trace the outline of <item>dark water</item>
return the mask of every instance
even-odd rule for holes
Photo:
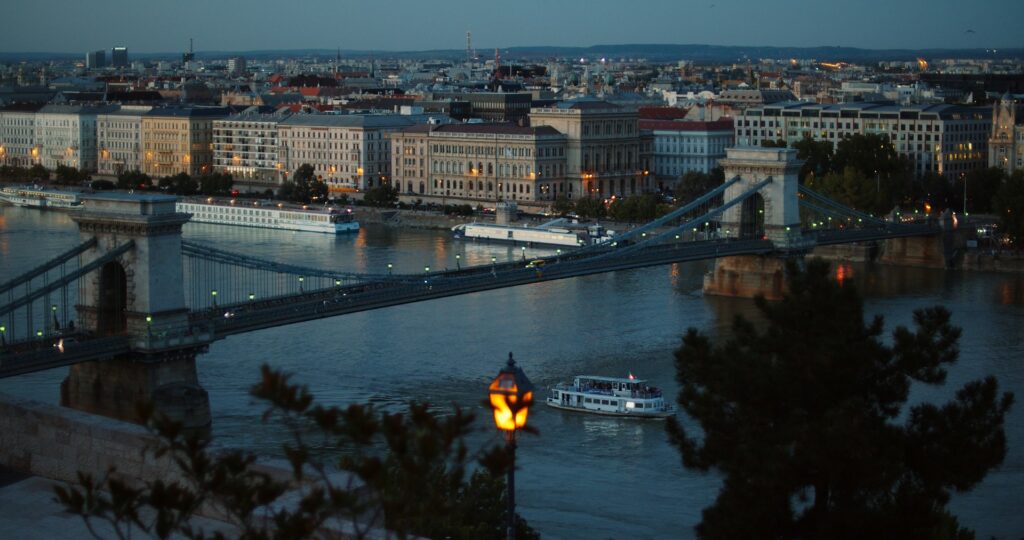
[[[414,398],[444,407],[453,403],[478,412],[480,432],[472,441],[478,445],[499,441],[480,403],[487,385],[511,350],[537,387],[546,387],[577,374],[639,375],[675,394],[671,354],[686,327],[694,326],[715,336],[724,332],[735,314],[751,315],[752,301],[701,296],[700,283],[707,265],[695,263],[600,275],[443,299],[255,332],[217,342],[199,360],[200,378],[210,394],[218,445],[247,447],[265,455],[278,455],[283,432],[260,423],[261,406],[246,395],[262,362],[290,371],[322,401],[333,405],[370,401],[395,410]],[[526,518],[548,538],[689,538],[703,508],[715,498],[720,479],[683,470],[676,450],[666,443],[662,423],[629,421],[561,412],[538,406],[530,415],[541,436],[520,438],[517,502]],[[992,374],[1019,397],[1007,424],[1010,452],[1003,466],[971,493],[955,497],[952,510],[981,537],[1018,538],[1024,535],[1024,515],[1019,511],[1024,495],[1024,276],[892,268],[843,266],[837,273],[858,283],[867,295],[867,313],[884,315],[888,328],[912,322],[912,310],[941,303],[953,311],[955,323],[963,327],[961,362],[952,367],[946,388],[915,388],[912,400],[946,399],[965,381]],[[444,231],[399,231],[367,226],[356,236],[339,237],[191,224],[185,227],[185,238],[251,254],[313,266],[380,272],[391,262],[397,271],[454,267],[457,252],[463,265],[522,257],[518,249],[497,245],[465,244],[452,241]],[[78,233],[66,215],[2,207],[0,213],[0,281],[76,243]],[[56,403],[63,370],[0,381],[0,390]],[[546,252],[530,249],[526,257]]]

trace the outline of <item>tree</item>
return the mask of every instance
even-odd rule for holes
[[[827,141],[817,141],[809,136],[805,136],[802,140],[798,141],[793,144],[793,148],[797,150],[797,158],[805,161],[802,165],[799,178],[802,183],[806,182],[811,174],[815,177],[821,177],[832,171],[832,162],[834,155],[834,148],[831,142]]]
[[[292,176],[292,181],[287,181],[283,183],[278,193],[279,198],[286,200],[307,204],[316,200],[326,200],[329,191],[327,185],[320,179],[316,177],[314,168],[308,164],[302,164]]]
[[[113,190],[117,188],[114,182],[107,180],[102,179],[92,180],[90,184],[90,189],[98,191],[109,190]]]
[[[1018,248],[1024,240],[1024,171],[1018,170],[1004,180],[993,200],[993,210],[1000,216],[1000,225],[1003,231],[1008,234]]]
[[[138,170],[133,170],[131,171],[125,171],[119,174],[117,180],[117,187],[124,190],[131,189],[146,189],[152,185],[152,180],[150,176],[145,174]]]
[[[1006,175],[1003,169],[996,167],[970,170],[961,181],[966,182],[967,194],[967,211],[977,213],[987,213],[992,211],[993,199],[1006,179]],[[956,193],[959,198],[959,207],[963,206],[963,186],[957,186]]]
[[[383,185],[378,187],[368,189],[364,194],[363,203],[369,206],[380,207],[392,207],[398,200],[398,189],[388,185]]]
[[[198,433],[187,433],[177,424],[144,407],[142,412],[151,431],[160,439],[156,454],[171,457],[180,469],[181,479],[156,479],[141,486],[131,485],[110,475],[98,480],[82,474],[80,485],[56,488],[57,497],[69,512],[81,516],[89,527],[92,520],[109,521],[122,539],[137,531],[156,537],[208,538],[189,521],[202,506],[216,508],[240,539],[332,538],[327,526],[348,525],[356,538],[378,537],[370,528],[385,528],[402,538],[411,535],[459,540],[504,538],[505,483],[502,476],[511,464],[510,456],[502,445],[479,452],[475,469],[464,439],[472,430],[474,416],[456,408],[449,414],[435,414],[427,404],[413,403],[405,413],[379,412],[371,405],[352,405],[343,409],[318,405],[306,388],[291,384],[286,375],[263,366],[262,379],[249,393],[270,404],[263,418],[279,418],[289,429],[292,438],[283,448],[293,473],[288,481],[276,479],[254,466],[257,456],[241,451],[211,452],[211,441]],[[323,455],[323,448],[338,449],[336,467],[350,475],[347,481],[338,481],[325,462],[313,456]],[[516,515],[518,539],[540,538],[521,517]],[[305,442],[308,436],[324,442],[315,449]]]
[[[902,174],[906,172],[905,162],[901,156],[897,153],[893,144],[884,136],[876,134],[855,134],[840,139],[835,152],[833,170],[840,171],[850,166],[857,168],[865,176],[872,176],[877,172],[884,177],[893,174]]]
[[[86,173],[76,168],[62,165],[58,165],[55,170],[55,179],[57,183],[67,185],[76,185],[89,180],[90,176]]]
[[[673,194],[678,204],[683,205],[691,202],[700,196],[717,187],[724,183],[724,171],[721,167],[717,167],[709,173],[704,173],[697,171],[688,171],[681,177],[679,182],[674,190]],[[709,201],[712,204],[720,204],[724,201],[720,195]]]
[[[42,165],[37,163],[28,169],[28,176],[33,179],[38,180],[48,180],[50,176],[50,172]]]
[[[227,196],[232,194],[233,178],[231,174],[223,173],[213,173],[199,177],[199,192],[204,195],[217,196]]]
[[[952,491],[967,492],[1003,461],[1007,449],[1003,423],[1013,401],[1012,393],[1000,394],[994,377],[965,384],[951,401],[940,407],[926,402],[905,408],[911,384],[944,384],[947,366],[957,361],[960,330],[950,325],[950,313],[941,306],[915,311],[915,331],[900,327],[893,331],[891,345],[882,342],[883,322],[880,316],[865,324],[861,297],[853,286],[830,281],[826,262],[810,261],[805,272],[789,264],[789,293],[777,304],[758,298],[755,303],[765,320],[762,331],[741,316],[733,324],[734,337],[717,346],[691,327],[675,355],[680,407],[700,425],[702,434],[671,419],[667,426],[670,441],[679,448],[684,467],[705,471],[714,468],[723,474],[723,486],[714,504],[704,510],[697,532],[701,538],[972,538],[946,509]]]
[[[558,195],[554,200],[552,206],[552,211],[560,216],[565,216],[574,211],[574,203],[564,195]]]
[[[604,218],[606,214],[606,210],[605,206],[601,200],[593,197],[584,197],[576,201],[575,206],[576,213],[581,217],[590,218]]]
[[[786,148],[788,145],[786,140],[782,139],[770,140],[766,139],[761,141],[761,146],[767,148]]]
[[[191,176],[183,172],[176,175],[162,178],[159,182],[159,187],[164,190],[168,191],[169,193],[187,196],[195,195],[199,190],[199,184]]]

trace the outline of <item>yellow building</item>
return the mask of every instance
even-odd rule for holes
[[[182,173],[196,176],[212,172],[213,154],[213,120],[228,116],[229,110],[225,107],[176,107],[155,109],[142,116],[142,171],[155,179]]]

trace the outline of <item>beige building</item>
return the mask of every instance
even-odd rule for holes
[[[212,172],[213,154],[213,144],[212,129],[214,120],[227,116],[229,110],[221,107],[177,107],[155,109],[143,115],[141,123],[143,155],[142,160],[143,164],[142,171],[155,179],[183,173],[195,176]]]
[[[142,170],[142,117],[153,108],[149,106],[126,106],[114,111],[104,114],[97,115],[97,133],[98,163],[97,172],[102,175],[115,176],[125,171]]]
[[[636,111],[603,101],[586,98],[561,102],[552,107],[531,109],[530,124],[535,127],[549,126],[566,135],[566,196],[570,198],[589,196],[604,198],[614,195],[627,196],[651,191],[653,183],[650,162],[652,137],[641,137],[638,126],[638,115]]]
[[[497,202],[503,200],[527,201],[552,200],[559,194],[568,193],[572,186],[566,181],[566,136],[551,127],[522,127],[510,124],[482,124],[417,125],[391,135],[394,184],[402,193]]]
[[[278,123],[280,154],[287,175],[291,175],[303,164],[311,164],[317,177],[326,182],[332,191],[361,190],[377,187],[391,180],[391,144],[387,135],[426,120],[416,115],[332,115],[296,114]]]
[[[1024,115],[1020,115],[1022,107],[1008,95],[1004,95],[1001,100],[993,105],[993,113],[992,130],[989,142],[988,166],[1002,168],[1008,175],[1019,169],[1024,169]]]

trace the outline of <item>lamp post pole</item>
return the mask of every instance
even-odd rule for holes
[[[516,449],[515,430],[506,432],[506,446],[510,459],[510,466],[507,475],[507,540],[513,540],[516,538],[515,527],[515,457]]]
[[[963,212],[964,216],[967,216],[967,185],[968,179],[966,175],[963,176],[964,182],[963,205]]]

